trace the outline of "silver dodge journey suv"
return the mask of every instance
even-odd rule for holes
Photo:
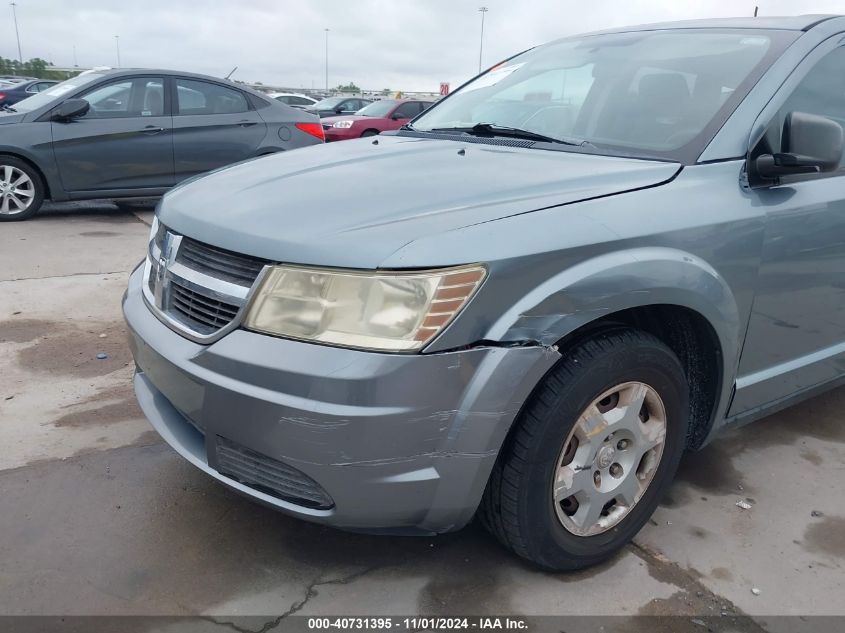
[[[547,569],[576,569],[606,559],[633,537],[655,510],[685,451],[699,449],[723,428],[739,425],[843,382],[845,378],[845,172],[841,166],[845,117],[845,17],[803,16],[663,24],[567,38],[518,54],[486,71],[392,134],[284,153],[228,167],[168,192],[158,208],[146,259],[132,275],[123,305],[137,366],[136,397],[156,430],[185,459],[231,488],[291,515],[353,531],[433,534],[459,529],[477,515],[507,548]]]

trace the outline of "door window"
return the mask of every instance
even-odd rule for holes
[[[241,91],[221,85],[203,81],[176,78],[177,104],[177,113],[181,115],[204,115],[237,113],[249,111],[248,101]]]
[[[845,47],[839,47],[820,60],[808,73],[792,93],[769,126],[764,138],[754,153],[774,153],[782,150],[782,133],[786,116],[792,112],[802,112],[826,117],[838,123],[845,128]],[[845,160],[842,160],[836,173],[841,174],[845,168]]]
[[[84,118],[115,118],[160,116],[164,115],[164,99],[163,82],[161,78],[137,78],[113,82],[98,87],[82,96],[91,106]]]
[[[420,112],[420,108],[418,103],[403,103],[394,111],[393,116],[398,118],[407,119],[412,118]]]

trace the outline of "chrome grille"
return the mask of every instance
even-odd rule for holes
[[[260,271],[267,262],[263,260],[242,255],[184,237],[175,260],[194,269],[219,278],[246,286],[251,286]]]
[[[333,507],[334,503],[329,495],[319,484],[302,472],[286,464],[243,446],[221,436],[217,436],[217,449],[218,471],[222,474],[238,481],[243,484],[271,495],[306,507],[326,509]]]
[[[158,223],[149,247],[149,254],[145,270],[144,294],[153,311],[164,323],[185,336],[199,342],[212,342],[236,326],[252,289],[267,263],[265,260],[236,253],[179,235]]]

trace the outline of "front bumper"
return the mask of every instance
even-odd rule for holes
[[[141,296],[141,269],[132,273],[123,306],[137,368],[135,388],[139,403],[154,427],[171,446],[191,463],[235,490],[292,515],[352,530],[436,533],[460,528],[472,518],[506,433],[532,388],[558,358],[557,351],[541,347],[480,347],[448,353],[407,355],[374,353],[310,344],[236,330],[211,345],[196,344],[171,330],[153,315]],[[221,449],[233,444],[296,469],[318,484],[331,498],[331,507],[313,507],[269,492],[260,486],[247,485],[219,471]]]

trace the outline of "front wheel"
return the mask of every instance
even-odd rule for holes
[[[37,213],[44,200],[44,187],[40,175],[27,163],[14,157],[0,155],[0,221],[16,221],[28,219]]]
[[[526,405],[490,477],[480,512],[481,520],[498,539],[522,557],[551,570],[575,570],[606,560],[633,538],[650,517],[673,478],[684,449],[688,420],[688,387],[681,364],[675,354],[658,339],[640,330],[620,329],[591,338],[571,349],[541,382]]]

